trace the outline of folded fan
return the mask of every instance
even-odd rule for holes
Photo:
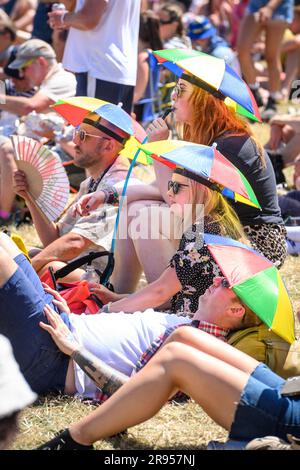
[[[43,215],[47,220],[52,221],[56,220],[62,213],[68,200],[70,187],[68,177],[59,157],[59,156],[35,140],[24,136],[11,136],[14,150],[15,158],[18,168],[26,174],[28,185],[28,192],[31,198],[36,204]]]

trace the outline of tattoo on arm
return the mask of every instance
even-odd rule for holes
[[[118,390],[124,383],[128,381],[129,377],[120,372],[108,365],[104,363],[101,359],[97,358],[91,353],[84,349],[79,350],[74,352],[71,356],[72,358],[80,367],[94,382],[99,389],[106,395],[110,396]]]

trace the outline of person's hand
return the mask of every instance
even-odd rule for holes
[[[48,19],[49,17],[48,23],[51,28],[57,30],[61,30],[68,29],[68,25],[67,27],[63,22],[63,18],[64,16],[67,11],[65,10],[57,10],[49,12],[48,13]]]
[[[267,147],[272,150],[277,150],[277,149],[282,141],[283,141],[283,131],[282,133],[283,128],[282,126],[275,124],[274,123],[271,127],[270,138],[267,144]]]
[[[80,349],[80,345],[75,338],[67,326],[60,317],[49,305],[45,305],[44,309],[44,313],[48,320],[49,324],[42,322],[39,323],[40,327],[48,332],[59,349],[65,354],[69,356],[76,351]]]
[[[55,290],[49,287],[48,284],[42,282],[42,285],[44,289],[44,291],[52,295],[54,298],[52,302],[54,304],[58,307],[61,312],[66,312],[64,313],[70,314],[71,312],[65,299]]]
[[[72,216],[75,217],[79,215],[80,216],[85,216],[89,215],[92,210],[94,210],[104,203],[105,196],[104,192],[100,191],[97,191],[97,192],[85,195],[82,196],[77,202],[73,204],[72,209]]]
[[[89,283],[90,291],[98,297],[104,305],[110,302],[114,302],[115,301],[120,300],[120,295],[116,293],[111,291],[107,288],[102,285],[95,283]]]
[[[263,6],[265,7],[260,8],[257,13],[258,22],[261,23],[265,23],[271,19],[272,17],[273,11],[270,7],[266,6]]]
[[[152,142],[157,141],[164,140],[168,139],[169,135],[169,129],[166,123],[162,118],[157,118],[159,119],[155,119],[148,127],[147,130],[148,138],[148,142]]]
[[[13,191],[18,195],[26,200],[28,197],[28,193],[29,189],[27,180],[26,176],[24,172],[20,170],[16,170],[13,174]]]

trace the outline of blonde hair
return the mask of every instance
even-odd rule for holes
[[[203,190],[205,191],[204,202],[204,215],[209,215],[214,221],[220,225],[222,234],[227,236],[235,240],[238,240],[248,245],[249,243],[244,232],[243,228],[235,211],[220,193],[188,178],[188,182],[190,190],[190,203],[192,204],[193,216],[193,224],[195,221],[196,205],[202,203],[203,199]],[[201,192],[199,187],[199,186],[201,186]],[[200,193],[201,195],[201,201],[200,198]]]
[[[196,85],[193,85],[193,91],[189,101],[192,107],[193,119],[190,125],[185,123],[177,128],[178,132],[184,140],[205,145],[212,145],[215,139],[216,139],[226,132],[229,135],[243,135],[248,134],[258,151],[261,162],[265,168],[266,165],[263,147],[255,138],[248,123],[237,116],[234,110],[230,109],[224,102]],[[205,116],[210,118],[204,119]]]

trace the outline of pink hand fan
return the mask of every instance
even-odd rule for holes
[[[53,152],[34,139],[23,136],[12,135],[11,137],[18,169],[22,170],[26,174],[29,190],[28,192],[33,202],[37,205],[44,217],[49,221],[54,221],[60,216],[64,209],[68,200],[70,187],[68,177],[59,157]]]

